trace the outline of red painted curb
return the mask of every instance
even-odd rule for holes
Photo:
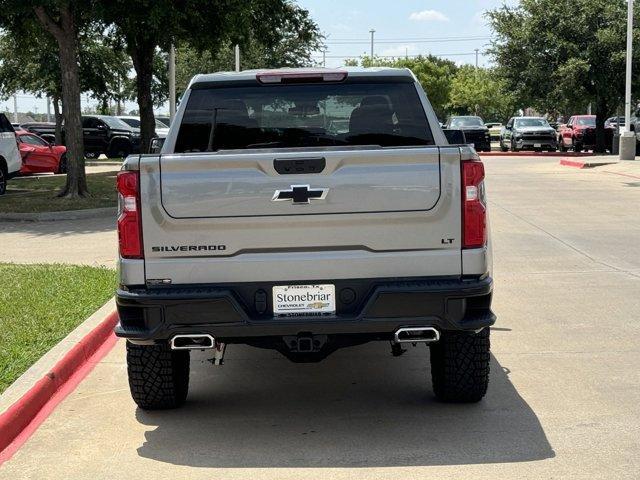
[[[584,168],[588,167],[588,161],[584,161],[565,159],[561,159],[560,161],[560,165],[568,166],[578,168]]]
[[[97,326],[71,348],[59,362],[24,395],[0,415],[0,465],[11,457],[53,410],[75,387],[91,370],[97,361],[105,355],[115,343],[117,339],[112,331],[118,320],[117,312],[112,312]]]
[[[494,156],[499,157],[503,156],[508,157],[528,157],[532,156],[551,157],[587,157],[594,156],[594,153],[584,152],[541,152],[529,151],[509,152],[494,151],[490,152],[477,152],[481,157],[486,156]]]

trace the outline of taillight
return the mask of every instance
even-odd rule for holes
[[[144,257],[143,251],[139,193],[139,171],[122,171],[117,174],[117,188],[119,196],[119,213],[117,221],[120,256],[124,258],[139,259]]]
[[[484,164],[478,159],[466,160],[461,162],[462,190],[462,223],[463,239],[462,244],[463,248],[479,248],[484,246],[487,240],[486,225],[486,205],[484,183]]]

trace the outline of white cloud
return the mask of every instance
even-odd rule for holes
[[[449,18],[441,12],[434,10],[425,10],[417,12],[412,12],[409,17],[410,20],[419,21],[431,21],[448,22]]]

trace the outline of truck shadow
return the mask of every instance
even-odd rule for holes
[[[187,403],[181,410],[148,412],[138,409],[136,415],[140,422],[151,427],[145,434],[145,442],[137,449],[140,456],[173,464],[201,467],[236,468],[283,467],[296,468],[422,466],[535,461],[555,457],[554,453],[535,414],[509,381],[508,372],[492,355],[490,390],[483,402],[473,405],[441,404],[432,399],[427,349],[421,345],[399,358],[391,358],[388,345],[376,343],[337,352],[320,364],[292,364],[276,353],[238,346],[230,347],[224,367],[212,367],[201,353],[192,354],[192,386]]]

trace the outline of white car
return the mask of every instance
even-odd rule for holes
[[[130,126],[139,130],[141,125],[140,117],[134,116],[118,116],[118,118],[126,123]],[[156,136],[160,138],[166,138],[168,133],[169,129],[165,124],[160,121],[156,119],[155,122],[155,128]]]
[[[10,122],[4,114],[0,113],[0,195],[5,194],[8,179],[18,175],[22,164],[20,153],[19,153],[14,129]]]

